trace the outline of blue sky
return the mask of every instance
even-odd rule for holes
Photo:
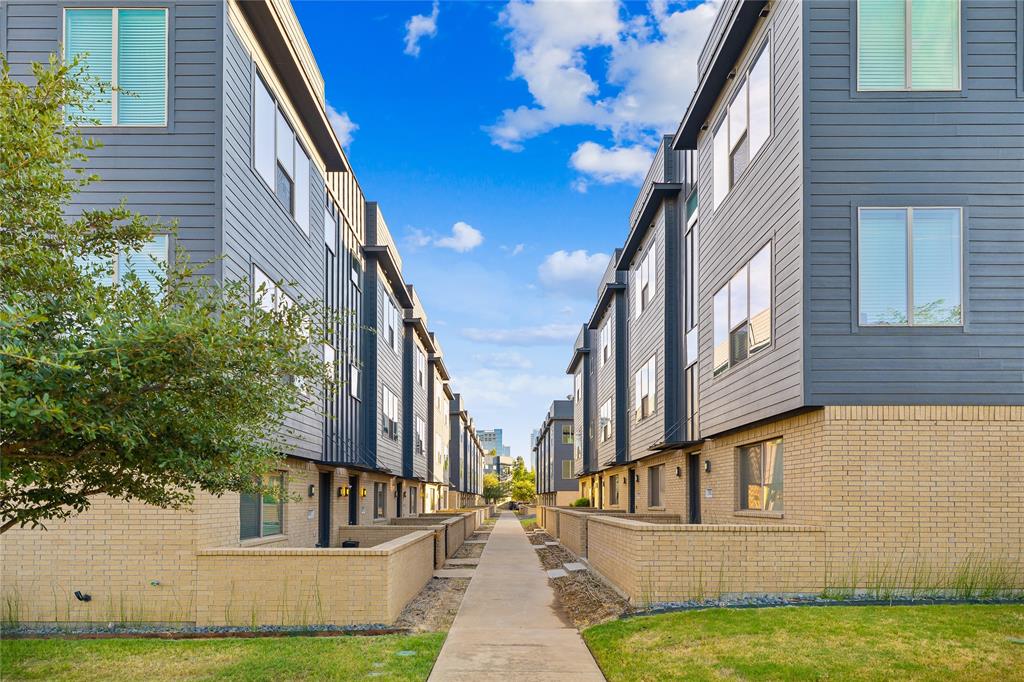
[[[479,428],[502,427],[514,454],[528,458],[529,433],[540,424],[551,400],[569,395],[572,383],[564,373],[579,326],[590,315],[597,283],[611,252],[627,236],[629,211],[659,135],[674,130],[695,86],[696,60],[715,12],[714,3],[632,3],[604,0],[541,2],[297,2],[294,6],[324,77],[333,122],[368,199],[378,201],[401,251],[405,279],[416,287],[442,345],[456,391],[462,392]]]

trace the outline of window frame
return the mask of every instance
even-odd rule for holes
[[[636,416],[634,420],[638,423],[644,421],[656,414],[658,405],[657,396],[657,354],[653,354],[634,374],[634,409]],[[649,411],[645,413],[645,402],[649,398],[651,403]],[[647,388],[647,393],[640,393],[644,384]]]
[[[785,509],[785,451],[784,438],[780,435],[735,446],[735,482],[736,488],[735,509],[736,513],[767,515],[781,517]],[[764,482],[767,462],[764,454],[765,446],[770,443],[777,443],[780,450],[782,462],[782,479],[779,483],[781,492],[778,507],[773,509],[764,508],[768,501],[767,496],[763,496],[761,508],[753,508],[749,506],[749,496],[748,499],[748,506],[743,507],[743,458],[745,451],[757,446],[761,446],[761,487],[765,488]]]
[[[569,480],[574,478],[573,471],[573,463],[571,459],[566,459],[561,461],[561,476],[562,480]],[[565,472],[568,468],[568,473]]]
[[[612,404],[612,399],[608,398],[601,406],[599,412],[599,423],[601,431],[601,443],[611,440],[613,423]],[[606,409],[607,407],[607,416],[605,415]]]
[[[257,521],[258,535],[242,536],[242,530],[240,524],[239,543],[255,542],[267,538],[276,538],[286,536],[286,521],[285,506],[287,499],[287,470],[276,470],[263,476],[265,485],[271,478],[278,478],[280,482],[281,497],[276,503],[280,511],[281,526],[279,532],[268,534],[264,533],[264,508],[266,504],[264,494],[258,494],[259,502],[257,506]],[[240,493],[239,501],[240,511],[243,497],[250,493]]]
[[[373,503],[374,520],[387,519],[387,487],[385,483],[378,481],[373,481],[374,505]],[[380,504],[378,505],[378,494]]]
[[[722,285],[715,292],[713,299],[718,297],[721,292],[726,291],[726,299],[728,356],[726,364],[720,367],[714,366],[714,354],[712,358],[712,378],[723,375],[733,368],[747,364],[753,356],[759,355],[775,345],[776,337],[774,323],[775,301],[775,289],[774,284],[776,279],[775,258],[776,253],[773,239],[769,239],[758,247],[750,257],[745,260],[741,266],[732,272]],[[750,264],[766,249],[770,249],[769,274],[769,338],[768,342],[756,348],[751,346],[750,319],[751,321],[750,308],[751,290],[750,281]],[[731,283],[741,272],[745,272],[745,297],[746,319],[741,323],[733,323],[732,314]],[[738,361],[733,362],[732,351],[732,340],[733,334],[743,323],[747,327],[747,342],[746,355]],[[716,348],[715,325],[714,302],[712,308],[712,349]]]
[[[113,4],[105,6],[101,5],[66,6],[62,7],[61,20],[61,41],[62,59],[67,59],[66,47],[67,43],[67,12],[83,10],[110,10],[112,14],[112,26],[111,93],[111,124],[91,123],[77,127],[85,129],[100,128],[162,128],[172,131],[170,96],[170,83],[172,72],[171,58],[172,54],[170,47],[171,39],[171,7],[156,5],[120,5]],[[118,117],[117,93],[113,88],[118,87],[118,15],[120,10],[158,10],[164,12],[164,122],[160,124],[146,123],[138,124],[116,122]]]
[[[605,366],[611,359],[611,325],[609,320],[605,320],[601,327],[599,334],[601,346],[601,367]]]
[[[665,464],[659,464],[648,467],[648,483],[647,488],[648,508],[664,508],[665,478]],[[657,488],[653,484],[653,478],[657,478]],[[656,490],[656,496],[653,494]]]
[[[947,88],[916,88],[912,86],[912,12],[910,12],[913,0],[904,0],[904,88],[869,88],[861,87],[861,78],[860,43],[862,34],[861,23],[861,5],[857,1],[851,9],[854,14],[855,38],[850,41],[856,71],[855,75],[854,92],[859,93],[956,93],[964,91],[964,60],[963,49],[965,25],[963,4],[962,0],[954,0],[957,5],[957,29],[956,33],[957,43],[956,86]]]
[[[904,206],[867,205],[856,207],[856,289],[854,318],[853,323],[855,328],[874,329],[962,329],[966,329],[966,251],[965,214],[963,206]],[[957,210],[959,217],[959,242],[958,257],[959,271],[960,319],[958,323],[948,324],[914,324],[913,319],[914,298],[913,279],[913,214],[915,210]],[[862,212],[868,210],[904,210],[906,214],[906,235],[907,243],[906,254],[907,324],[898,324],[862,323],[860,317],[862,290],[861,281],[862,235],[860,227]]]
[[[574,440],[574,436],[573,429],[572,425],[568,424],[562,424],[561,444],[566,445],[573,445],[575,441]]]
[[[770,145],[775,133],[774,99],[775,91],[775,79],[773,53],[773,39],[772,30],[768,29],[758,45],[750,50],[742,69],[736,69],[732,81],[740,84],[733,88],[728,99],[728,103],[718,115],[716,125],[710,127],[712,134],[712,210],[716,211],[724,206],[732,192],[747,174],[766,148]],[[750,154],[750,109],[749,76],[753,68],[764,55],[768,58],[768,79],[769,100],[768,113],[769,127],[768,134],[755,153]],[[730,129],[731,109],[742,89],[745,97],[745,118],[746,122],[743,135],[732,144]],[[715,146],[715,140],[720,132],[724,134],[726,170],[723,176],[728,185],[721,197],[717,196],[717,175],[719,167]],[[743,145],[745,140],[748,151],[748,158],[742,171],[733,180],[733,156]]]
[[[650,308],[657,293],[657,272],[655,264],[657,246],[656,241],[651,243],[633,270],[634,286],[637,287],[634,299],[635,310],[634,319],[638,319]],[[647,296],[645,300],[645,289]]]
[[[252,63],[252,76],[250,86],[250,113],[252,117],[252,124],[250,128],[250,168],[259,179],[263,186],[267,188],[277,204],[285,213],[299,232],[308,240],[312,239],[312,194],[311,190],[313,177],[311,166],[314,158],[308,152],[286,110],[281,105],[281,101],[261,73],[259,67]],[[257,78],[261,82],[274,105],[274,138],[272,142],[275,183],[272,187],[256,165],[256,146],[259,142],[256,138],[255,110]],[[280,164],[277,153],[278,135],[278,116],[288,126],[293,136],[292,155],[292,171],[290,175]],[[307,163],[306,178],[306,226],[300,224],[297,214],[297,200],[298,174],[299,154],[303,157]],[[279,169],[292,181],[291,206],[285,206],[278,194],[276,184],[277,173]]]

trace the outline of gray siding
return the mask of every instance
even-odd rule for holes
[[[406,390],[402,392],[408,397],[408,402],[403,398],[404,408],[409,410],[404,444],[406,461],[411,462],[411,477],[427,479],[427,460],[429,449],[427,428],[429,407],[427,392],[427,383],[431,378],[432,368],[426,360],[427,353],[411,324],[406,324],[406,347],[408,354],[405,365],[406,380],[404,384]],[[424,440],[421,453],[415,454],[415,426],[417,417],[422,420],[424,427]],[[415,354],[417,350],[423,353],[424,361],[424,386],[418,384],[415,369]]]
[[[594,439],[597,455],[596,460],[601,468],[615,462],[617,454],[617,439],[615,435],[615,429],[619,419],[617,411],[618,405],[616,390],[619,372],[616,367],[616,352],[619,344],[615,332],[617,315],[614,303],[607,310],[598,329],[593,331],[594,346],[592,351],[593,357],[593,369],[596,399],[594,409]],[[613,418],[612,429],[612,437],[604,441],[601,440],[600,427],[600,414],[601,406],[610,399]],[[600,330],[605,324],[612,328],[611,341],[611,352],[608,362],[603,362],[600,335]]]
[[[376,448],[376,464],[393,474],[400,475],[402,471],[402,444],[409,436],[401,426],[405,409],[402,398],[404,377],[402,357],[390,346],[386,318],[386,301],[390,299],[402,310],[381,268],[374,259],[368,259],[369,266],[375,274],[375,317],[373,324],[375,328],[376,372],[376,395],[374,399],[376,405],[377,415],[374,430],[380,434],[380,417],[382,413],[383,387],[387,387],[396,397],[399,403],[399,439],[395,441],[382,435],[378,434]]]
[[[90,170],[102,178],[73,200],[68,213],[74,217],[84,210],[109,208],[126,199],[131,209],[163,223],[178,222],[178,236],[171,250],[188,252],[193,263],[209,262],[217,252],[219,111],[218,86],[220,51],[219,27],[224,17],[220,2],[168,3],[157,2],[147,6],[169,7],[168,120],[167,127],[91,127],[82,129],[104,146],[88,153]],[[49,55],[59,51],[63,35],[63,5],[56,2],[0,2],[2,45],[13,77],[31,81],[31,62],[48,63]]]
[[[844,1],[816,2],[807,8],[808,73],[806,83],[808,101],[806,267],[806,400],[813,404],[1020,404],[1024,399],[1024,131],[1021,61],[1024,39],[1019,33],[1024,5],[1013,0],[964,0],[962,7],[962,93],[856,93],[855,4]],[[965,327],[943,329],[859,328],[857,324],[856,208],[871,205],[964,207],[965,276]]]
[[[627,297],[628,321],[628,363],[624,379],[629,387],[627,392],[629,428],[629,459],[634,460],[650,454],[649,447],[663,440],[666,423],[665,376],[665,317],[666,301],[665,290],[666,280],[665,257],[666,252],[665,233],[666,210],[661,206],[655,215],[652,226],[648,230],[629,265]],[[652,356],[656,358],[656,399],[654,413],[638,423],[635,408],[635,374]],[[636,269],[651,248],[655,248],[655,292],[644,311],[637,316],[635,292],[638,288]]]
[[[801,2],[777,3],[767,19],[760,20],[738,65],[741,69],[752,56],[751,50],[760,46],[769,27],[772,33],[773,133],[721,206],[713,210],[712,189],[713,165],[712,136],[736,85],[734,81],[723,91],[708,121],[709,127],[698,139],[700,208],[699,231],[700,423],[703,437],[800,407],[803,403],[802,352],[802,187]],[[715,292],[770,239],[773,244],[773,338],[771,346],[718,376],[713,376],[713,297]]]
[[[283,287],[294,299],[322,299],[324,288],[323,209],[326,191],[323,179],[312,162],[310,172],[310,224],[308,236],[299,226],[254,169],[252,161],[252,84],[257,70],[229,21],[223,26],[224,58],[222,77],[224,106],[223,131],[223,269],[225,279],[249,280],[255,265],[276,280],[284,282]],[[317,460],[323,456],[323,418],[315,407],[289,418],[285,426],[295,434],[288,453]],[[294,128],[299,129],[298,122],[291,121]]]

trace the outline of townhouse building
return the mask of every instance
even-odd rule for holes
[[[535,479],[538,503],[546,505],[566,505],[578,498],[578,486],[574,471],[574,400],[569,399],[553,401],[540,428],[534,445],[535,459]]]
[[[691,524],[775,527],[778,547],[805,530],[814,541],[798,550],[805,564],[853,573],[897,561],[908,571],[956,572],[973,560],[1020,565],[1024,540],[1024,499],[1015,483],[1024,473],[1024,171],[1024,55],[1024,9],[1013,1],[808,2],[724,1],[698,61],[698,86],[675,134],[662,140],[630,216],[629,233],[602,282],[592,319],[576,341],[570,366],[578,396],[594,398],[576,409],[576,434],[596,434],[576,448],[581,491],[596,506],[628,512],[665,512]]]
[[[15,529],[5,534],[2,549],[4,591],[9,595],[48,594],[20,614],[27,621],[110,619],[101,609],[127,601],[138,620],[195,620],[197,561],[210,548],[331,547],[343,525],[385,524],[392,518],[447,507],[448,375],[419,297],[402,277],[400,256],[377,203],[367,201],[328,119],[323,79],[288,0],[162,0],[148,4],[73,2],[7,2],[0,5],[0,46],[16,78],[31,79],[31,64],[63,49],[65,58],[81,57],[89,74],[135,93],[98,96],[92,114],[99,122],[84,131],[104,145],[89,157],[88,166],[102,179],[73,200],[70,215],[125,200],[130,208],[160,221],[178,220],[177,233],[156,233],[144,252],[167,262],[183,257],[209,264],[207,273],[217,281],[250,281],[255,303],[280,308],[301,299],[318,299],[344,320],[315,351],[338,368],[339,387],[314,407],[289,416],[283,463],[265,479],[287,493],[277,498],[232,494],[215,497],[200,493],[190,510],[165,510],[98,497],[89,511],[41,530]],[[128,268],[147,268],[150,260],[126,255],[117,259],[114,280]],[[91,605],[71,596],[85,585],[93,598]],[[431,422],[439,436],[428,437]]]

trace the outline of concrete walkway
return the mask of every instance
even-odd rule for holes
[[[493,530],[429,680],[436,682],[485,681],[600,681],[604,678],[578,632],[562,615],[546,575],[517,517],[511,511],[502,513]]]

